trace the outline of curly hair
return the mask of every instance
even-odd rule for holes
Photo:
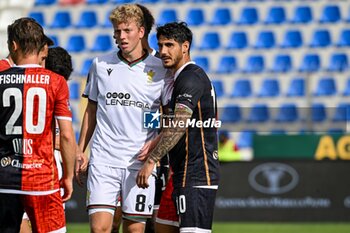
[[[64,49],[60,47],[50,47],[48,51],[48,55],[45,61],[45,68],[50,70],[62,76],[67,80],[68,80],[73,70],[72,65],[72,60],[70,54]]]
[[[144,18],[143,13],[140,7],[139,7],[135,4],[124,4],[126,5],[121,5],[117,7],[113,10],[112,11],[109,17],[110,21],[117,24],[122,23],[127,23],[131,20],[135,21],[137,26],[140,27],[144,27]]]

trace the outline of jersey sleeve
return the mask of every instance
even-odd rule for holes
[[[72,120],[72,116],[70,104],[69,99],[69,91],[67,83],[64,79],[65,78],[61,78],[59,84],[58,90],[59,90],[57,95],[56,96],[55,107],[54,114],[56,119],[61,119]]]
[[[173,75],[172,75],[170,70],[169,69],[166,73],[166,75],[164,81],[164,87],[162,91],[161,96],[162,105],[164,106],[168,104],[171,98],[171,97],[173,90],[174,84],[174,80]]]
[[[88,98],[93,101],[97,102],[98,91],[97,82],[97,74],[96,69],[97,59],[96,57],[93,61],[88,74],[86,86],[83,92],[83,97]]]
[[[197,104],[203,93],[204,88],[204,84],[201,81],[193,72],[194,71],[190,71],[181,73],[178,79],[182,78],[181,79],[176,86],[174,93],[176,93],[175,99],[175,103],[178,103],[186,105],[188,107],[193,110],[197,107]]]

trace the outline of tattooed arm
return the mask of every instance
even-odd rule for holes
[[[170,150],[175,146],[187,130],[184,123],[183,125],[175,127],[164,128],[159,136],[160,138],[158,143],[152,151],[148,157],[145,163],[139,172],[136,180],[137,184],[140,188],[148,188],[148,178],[151,174],[155,164]],[[182,122],[186,123],[191,117],[193,112],[190,108],[185,105],[181,104],[176,104],[174,112],[174,117],[173,122]]]

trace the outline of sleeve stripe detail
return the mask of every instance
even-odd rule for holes
[[[72,121],[72,117],[60,116],[55,116],[55,119],[62,120],[67,120]]]

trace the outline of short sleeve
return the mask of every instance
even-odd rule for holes
[[[204,88],[204,84],[199,78],[199,77],[194,74],[192,70],[187,72],[182,72],[178,77],[178,81],[175,85],[174,93],[176,93],[175,99],[175,103],[180,103],[185,105],[191,109],[194,110],[197,106],[197,104],[203,93]]]
[[[97,82],[97,74],[96,69],[97,59],[96,57],[93,61],[88,74],[86,86],[83,92],[83,97],[88,98],[93,101],[97,102],[98,91]]]

